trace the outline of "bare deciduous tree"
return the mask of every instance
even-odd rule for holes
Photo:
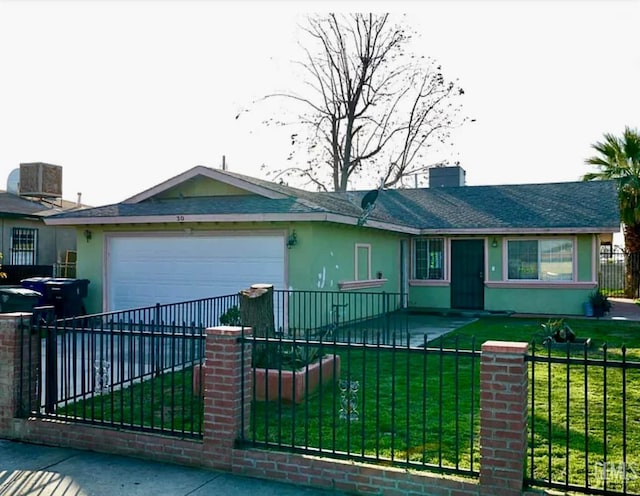
[[[271,172],[277,178],[299,178],[321,190],[345,191],[355,178],[366,176],[369,184],[384,187],[401,186],[433,165],[440,165],[442,161],[427,163],[426,152],[429,147],[445,143],[453,126],[461,123],[466,119],[458,119],[459,107],[455,98],[465,93],[456,83],[445,80],[440,67],[430,58],[414,56],[408,51],[411,34],[399,25],[392,25],[388,15],[360,14],[342,15],[331,14],[309,18],[304,30],[307,40],[302,46],[306,58],[299,62],[304,74],[304,90],[300,92],[280,92],[269,95],[265,98],[281,97],[297,104],[296,131],[291,134],[291,144],[307,153],[308,158],[304,163]],[[289,159],[298,159],[296,147]],[[272,118],[268,123],[283,123]]]

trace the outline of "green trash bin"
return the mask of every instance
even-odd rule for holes
[[[0,313],[27,312],[32,312],[34,307],[38,305],[42,296],[42,294],[34,290],[21,287],[0,287]]]

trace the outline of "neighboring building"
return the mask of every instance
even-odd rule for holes
[[[55,214],[80,208],[79,202],[70,202],[62,199],[62,168],[56,165],[40,163],[20,164],[20,169],[13,170],[8,179],[6,191],[0,191],[0,251],[3,255],[2,261],[3,270],[9,276],[0,283],[5,284],[20,284],[20,279],[36,275],[75,276],[76,238],[76,231],[73,227],[45,225],[44,219]]]
[[[57,214],[46,218],[47,225],[76,228],[78,235],[78,276],[92,281],[85,302],[90,311],[115,310],[236,293],[254,282],[274,283],[276,289],[405,292],[409,307],[437,309],[464,309],[576,315],[597,283],[598,252],[601,239],[610,239],[620,226],[615,182],[583,182],[490,186],[446,186],[430,188],[380,191],[368,216],[362,209],[365,192],[319,193],[305,191],[225,171],[198,166],[117,204]],[[464,184],[464,170],[457,168],[439,176],[439,184]]]

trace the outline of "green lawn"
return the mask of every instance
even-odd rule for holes
[[[255,402],[248,437],[259,444],[265,442],[286,447],[299,446],[383,459],[474,471],[479,469],[478,433],[479,429],[479,359],[468,354],[408,352],[401,348],[394,352],[371,349],[351,351],[342,349],[342,379],[358,380],[357,404],[358,420],[350,422],[340,418],[342,394],[337,384],[328,386],[301,405]],[[602,345],[607,344],[606,360],[621,361],[621,345],[627,346],[627,361],[640,361],[640,323],[589,319],[567,319],[567,323],[578,337],[591,337],[592,345],[586,354],[596,365],[565,364],[537,363],[529,381],[536,401],[531,406],[527,476],[542,480],[550,477],[555,482],[583,485],[587,477],[591,487],[600,488],[603,462],[619,464],[623,461],[623,439],[626,445],[628,469],[640,473],[640,369],[626,370],[626,402],[622,401],[622,369],[605,369],[598,365],[605,357]],[[191,376],[188,369],[177,378],[169,375],[113,394],[68,406],[66,412],[92,412],[113,423],[162,423],[170,427],[186,425],[186,430],[198,430],[200,421],[201,403],[190,395]],[[485,340],[535,341],[535,356],[546,356],[550,352],[541,342],[547,336],[542,327],[546,319],[486,317],[469,324],[430,344],[434,348],[479,349]],[[170,402],[163,412],[151,407],[151,395],[157,404],[160,398]],[[640,481],[629,480],[627,491],[640,493]],[[608,489],[621,490],[620,477],[608,483]],[[553,350],[552,357],[567,357],[566,350]],[[571,353],[575,357],[584,356],[584,351]],[[184,402],[186,414],[180,413]]]
[[[586,371],[583,364],[557,364],[537,363],[533,373],[533,363],[530,367],[530,397],[536,398],[530,408],[528,467],[527,476],[536,479],[551,479],[556,482],[583,485],[587,479],[592,488],[604,488],[602,477],[604,462],[611,463],[607,489],[621,491],[623,486],[621,468],[625,448],[629,473],[626,490],[631,493],[640,493],[640,445],[640,369],[627,370],[624,382],[621,368],[607,368],[591,364]],[[635,322],[589,319],[567,319],[566,321],[578,337],[590,337],[593,342],[585,355],[597,364],[605,360],[616,362],[622,361],[622,347],[626,346],[626,361],[640,362],[640,322]],[[531,342],[535,340],[535,355],[546,357],[550,352],[541,342],[547,336],[542,327],[547,319],[525,319],[504,317],[480,319],[444,337],[442,346],[451,346],[456,340],[469,347],[473,336],[479,348],[485,340],[494,339]],[[567,358],[566,350],[551,350],[551,356]],[[571,351],[571,357],[585,357],[584,351]],[[624,403],[623,399],[623,381],[626,386]],[[603,348],[606,343],[606,355]],[[606,379],[606,396],[604,385]]]
[[[359,420],[351,421],[341,418],[340,411],[346,398],[337,384],[325,388],[309,400],[297,405],[272,402],[255,404],[250,436],[253,441],[274,443],[286,446],[300,446],[396,461],[478,471],[478,453],[476,433],[478,429],[478,393],[479,356],[431,353],[426,354],[419,350],[383,350],[347,351],[343,348],[340,352],[342,364],[341,378],[358,382],[356,409]]]
[[[112,426],[143,428],[148,430],[163,431],[172,431],[185,437],[197,437],[201,435],[203,416],[203,399],[193,391],[192,385],[193,369],[189,367],[179,371],[160,375],[114,391],[110,394],[97,395],[89,399],[74,402],[56,409],[56,414],[63,416],[87,420],[95,419],[104,424]]]

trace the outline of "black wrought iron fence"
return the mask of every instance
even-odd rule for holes
[[[158,432],[188,437],[200,437],[202,433],[202,398],[194,389],[193,367],[200,364],[204,355],[204,328],[219,325],[223,315],[238,302],[237,294],[186,302],[57,320],[38,317],[34,319],[29,351],[24,353],[23,367],[33,380],[22,396],[25,411],[37,415],[132,429]]]
[[[608,296],[627,296],[636,298],[640,297],[640,253],[627,253],[621,248],[614,248],[607,246],[603,246],[600,251],[600,255],[598,275],[598,283],[599,287],[604,294]]]
[[[198,389],[204,352],[204,330],[212,325],[243,325],[241,294],[226,296],[62,319],[51,318],[52,312],[36,314],[33,320],[33,336],[24,355],[23,366],[31,378],[22,395],[23,413],[88,423],[192,437],[202,436],[202,397]],[[271,332],[266,334],[272,338],[315,339],[409,347],[417,338],[408,332],[407,315],[400,309],[401,295],[388,293],[292,291],[275,291],[270,304]]]
[[[274,295],[274,336],[293,337],[332,340],[347,342],[365,342],[365,339],[375,343],[390,344],[394,341],[398,346],[407,334],[407,316],[402,307],[403,295],[399,293],[377,292],[344,292],[275,290]]]
[[[640,362],[628,360],[626,348],[609,350],[606,345],[600,350],[590,350],[586,344],[576,346],[571,344],[553,345],[549,342],[544,350],[537,354],[535,342],[527,359],[531,362],[530,373],[529,450],[528,471],[525,478],[528,485],[592,494],[613,494],[640,495],[640,436],[637,431],[640,417],[640,392],[637,387],[640,382]]]
[[[252,402],[242,407],[251,409],[251,426],[245,426],[248,433],[238,442],[248,446],[330,456],[336,458],[354,459],[369,462],[477,476],[479,459],[479,351],[458,348],[448,349],[428,347],[425,335],[420,346],[414,347],[407,337],[383,344],[364,331],[357,342],[340,342],[336,337],[315,339],[244,337],[252,350],[264,348],[271,359],[262,364],[257,355],[253,356]]]

